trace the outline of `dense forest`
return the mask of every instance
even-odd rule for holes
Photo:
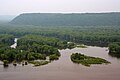
[[[59,59],[60,54],[58,50],[59,47],[61,49],[65,47],[59,45],[66,45],[65,48],[67,48],[67,45],[70,45],[65,42],[67,41],[62,41],[58,39],[50,37],[46,37],[37,35],[27,35],[20,38],[19,38],[18,42],[18,46],[15,49],[10,47],[10,45],[6,45],[6,43],[9,43],[11,41],[11,46],[12,44],[12,42],[15,42],[10,40],[12,39],[13,40],[14,40],[14,36],[10,35],[4,35],[2,34],[0,38],[1,41],[0,46],[0,60],[4,62],[4,66],[7,66],[9,62],[10,63],[17,64],[15,63],[20,62],[27,61],[34,64],[35,66],[42,65],[49,63],[49,61],[46,61],[46,57],[49,57],[50,62],[51,60],[55,60]],[[36,62],[32,60],[42,60],[42,62]]]
[[[97,25],[102,26],[107,26],[116,25],[120,25],[120,13],[87,13],[79,14],[81,13],[68,14],[52,13],[28,13],[24,14],[21,14],[11,21],[10,23],[15,24],[28,25],[32,25],[47,26],[99,26]]]
[[[62,49],[71,48],[69,49],[74,48],[75,44],[71,42],[72,43],[68,43],[68,42],[64,40],[64,41],[57,38],[52,37],[48,37],[36,35],[28,35],[21,37],[18,41],[18,47],[22,47],[20,48],[25,49],[31,47],[35,47],[31,45],[39,44],[35,46],[37,47],[39,45],[46,45],[51,46],[55,48]],[[22,48],[23,46],[23,45],[27,47],[25,48],[26,47]],[[50,50],[53,51],[55,50]],[[42,48],[41,46],[40,48]],[[52,53],[51,51],[50,53]],[[47,49],[47,46],[46,47]]]
[[[120,27],[118,26],[70,26],[72,27],[68,26],[53,26],[49,27],[48,25],[48,27],[38,26],[30,26],[22,25],[24,26],[16,25],[12,25],[8,24],[10,25],[5,24],[3,25],[4,24],[0,25],[0,33],[3,34],[9,34],[13,35],[17,37],[20,37],[28,34],[43,35],[41,36],[53,37],[57,38],[71,42],[79,43],[83,43],[87,45],[103,46],[107,46],[109,43],[114,42],[120,42]]]
[[[8,46],[7,45],[9,46],[14,43],[14,36],[13,35],[5,34],[0,34],[0,46],[4,45]]]
[[[59,49],[64,49],[68,48],[71,49],[75,47],[80,44],[84,44],[92,46],[97,46],[108,47],[109,44],[109,54],[113,56],[119,56],[120,48],[119,44],[120,40],[120,13],[99,13],[73,14],[45,14],[41,13],[39,14],[22,14],[14,19],[9,23],[0,23],[0,60],[2,60],[5,64],[10,63],[14,63],[18,62],[27,61],[34,64],[36,66],[47,64],[53,60],[58,60],[60,56]],[[14,49],[10,47],[14,42],[14,38],[18,38],[17,45],[18,46]],[[41,62],[34,62],[34,60],[44,60]],[[49,57],[49,61],[45,61],[47,57]]]
[[[120,58],[120,42],[115,42],[110,44],[109,45],[109,55],[113,56],[114,57]]]
[[[10,47],[14,42],[14,40],[15,36],[12,35],[2,34],[0,36],[0,60],[4,62],[4,66],[8,66],[8,63],[13,63],[15,66],[17,62],[29,61],[27,62],[34,64],[36,66],[44,65],[47,64],[53,60],[58,60],[60,56],[60,54],[58,50],[59,49],[63,49],[70,48],[70,49],[75,47],[75,44],[71,42],[69,43],[66,41],[61,40],[57,38],[52,37],[48,37],[37,35],[26,35],[22,37],[19,38],[17,42],[17,47],[15,49]],[[49,61],[46,61],[46,57],[49,57]],[[41,61],[33,61],[35,60],[43,60]],[[5,44],[8,43],[10,44]]]
[[[109,43],[114,42],[120,42],[120,13],[88,13],[78,14],[80,13],[72,14],[68,14],[50,13],[27,13],[25,14],[21,14],[15,18],[8,24],[0,25],[0,33],[3,34],[11,34],[15,36],[20,37],[28,34],[43,35],[41,36],[53,37],[57,38],[71,42],[79,43],[83,43],[87,45],[104,46],[108,46]]]

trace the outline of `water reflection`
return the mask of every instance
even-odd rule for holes
[[[110,55],[108,56],[114,57],[118,59],[120,59],[120,54],[111,53],[107,53]]]

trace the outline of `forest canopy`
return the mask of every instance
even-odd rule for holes
[[[0,26],[0,34],[9,34],[13,35],[17,37],[20,37],[30,34],[45,36],[50,37],[54,37],[60,39],[65,40],[69,42],[82,43],[87,45],[104,46],[108,46],[109,43],[114,42],[120,42],[120,27],[118,26],[38,26],[22,25],[13,25],[7,24],[3,24],[1,25]]]
[[[109,55],[113,56],[114,57],[120,58],[120,42],[115,42],[110,44],[109,45]]]
[[[76,13],[67,14],[53,13],[28,13],[24,14],[21,14],[15,18],[9,23],[13,24],[28,25],[46,26],[99,26],[97,25],[102,26],[118,25],[120,25],[120,13],[82,13],[84,14]]]
[[[110,53],[119,53],[119,44],[113,43],[115,44],[109,44],[111,43],[116,42],[120,42],[120,13],[96,13],[76,14],[58,14],[40,13],[32,13],[28,14],[22,14],[13,19],[10,23],[0,23],[0,60],[5,61],[5,63],[14,61],[14,62],[18,61],[27,60],[31,61],[32,60],[40,59],[45,60],[48,55],[50,60],[55,60],[59,59],[60,54],[58,49],[64,49],[68,48],[70,49],[74,48],[78,44],[83,44],[93,46],[103,46],[105,47],[109,45]],[[18,40],[16,49],[13,49],[9,47],[14,43],[14,38],[19,38]],[[49,62],[41,62],[43,63],[35,62],[30,62],[33,63],[37,66],[42,64],[46,64]]]

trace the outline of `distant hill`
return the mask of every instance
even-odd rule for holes
[[[21,14],[15,18],[9,23],[13,24],[26,25],[34,25],[49,26],[95,26],[99,25],[102,26],[106,26],[107,24],[107,26],[111,25],[109,26],[114,25],[120,25],[120,13],[81,13],[83,14],[77,13],[66,14],[54,13],[28,13],[24,14]]]

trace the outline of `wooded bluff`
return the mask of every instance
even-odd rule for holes
[[[15,18],[9,23],[14,24],[27,25],[48,26],[99,26],[97,25],[102,26],[107,26],[116,25],[120,25],[120,13],[73,13],[69,14],[71,13],[67,14],[55,13],[23,13],[25,14],[21,14]]]

